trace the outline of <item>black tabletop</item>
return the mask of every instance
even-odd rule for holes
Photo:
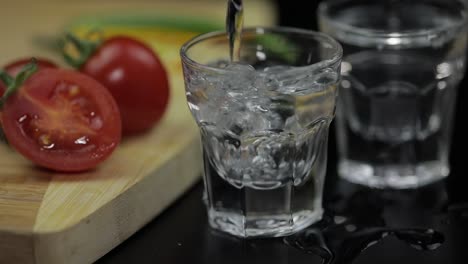
[[[468,160],[465,152],[466,140],[468,133],[464,121],[466,117],[465,103],[468,81],[466,77],[460,86],[457,101],[456,121],[451,156],[451,175],[445,180],[418,190],[396,191],[374,190],[354,185],[338,179],[336,175],[336,161],[335,142],[331,136],[324,202],[326,213],[323,220],[296,235],[286,238],[264,239],[239,239],[211,230],[208,225],[204,206],[201,200],[203,185],[199,183],[153,221],[97,262],[102,264],[137,263],[204,263],[208,264],[251,263],[285,264],[290,263],[333,263],[378,264],[435,263],[456,264],[468,263],[468,174],[465,169],[465,164]],[[279,0],[280,21],[282,25],[316,29],[315,16],[316,1],[304,5],[301,1],[285,1]]]
[[[449,179],[418,190],[406,191],[380,191],[357,186],[337,179],[334,175],[328,175],[325,200],[326,216],[321,222],[296,235],[285,238],[263,239],[240,239],[219,233],[210,229],[207,222],[204,205],[201,200],[203,185],[199,183],[161,215],[118,247],[98,261],[98,263],[214,263],[266,263],[271,264],[302,263],[317,264],[327,260],[335,260],[328,263],[393,263],[445,263],[456,264],[468,263],[468,193],[465,189],[467,180],[458,181],[458,177],[451,175]]]

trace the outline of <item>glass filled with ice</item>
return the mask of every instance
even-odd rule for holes
[[[204,159],[205,202],[207,206],[210,226],[240,237],[271,236],[281,236],[293,233],[321,219],[322,213],[322,191],[326,167],[328,128],[334,116],[342,53],[341,46],[329,36],[311,31],[288,28],[245,28],[242,33],[242,43],[238,61],[234,63],[230,61],[229,42],[225,32],[213,32],[196,37],[185,44],[181,50],[188,106],[200,129]]]
[[[467,15],[465,2],[457,0],[378,0],[330,0],[322,3],[319,9],[319,22],[321,30],[331,35],[343,45],[344,53],[341,73],[343,78],[339,89],[340,93],[337,110],[337,142],[339,154],[338,172],[341,177],[353,182],[377,188],[413,188],[425,185],[444,178],[449,174],[449,155],[453,115],[458,84],[462,79],[465,71],[466,45],[467,38],[466,29]]]

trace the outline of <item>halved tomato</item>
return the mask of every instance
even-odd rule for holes
[[[83,74],[71,70],[46,68],[38,71],[25,81],[22,87],[5,100],[2,117],[4,132],[9,143],[20,153],[38,165],[58,171],[83,171],[94,167],[109,156],[120,142],[121,136],[121,120],[117,105],[108,90],[95,80]]]

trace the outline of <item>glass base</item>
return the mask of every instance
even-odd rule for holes
[[[322,219],[323,210],[307,211],[303,211],[293,214],[292,219],[290,215],[276,215],[257,217],[249,217],[247,218],[242,215],[230,212],[221,212],[210,209],[208,212],[210,226],[215,229],[240,237],[278,237],[290,235],[303,229]]]
[[[378,188],[407,189],[421,187],[443,179],[447,177],[449,173],[449,169],[448,165],[437,161],[421,163],[415,166],[405,165],[394,165],[376,166],[366,163],[345,160],[338,163],[338,173],[340,177],[353,183]]]

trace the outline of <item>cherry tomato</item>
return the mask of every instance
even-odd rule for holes
[[[13,77],[15,77],[20,71],[27,63],[31,62],[31,58],[23,58],[10,63],[4,66],[3,68],[7,73]],[[57,68],[57,65],[50,61],[46,59],[42,58],[36,58],[36,62],[38,67],[38,69],[49,68]],[[4,83],[0,81],[0,95],[1,97],[6,89],[6,87]]]
[[[125,37],[114,37],[106,40],[80,68],[81,71],[97,80],[107,87],[116,101],[120,110],[122,121],[122,130],[124,135],[136,134],[147,130],[160,120],[167,106],[169,97],[169,85],[166,71],[160,60],[153,50],[143,43],[131,38]]]
[[[109,156],[120,142],[121,134],[121,122],[118,107],[108,90],[99,83],[91,78],[78,72],[64,69],[42,69],[33,74],[16,92],[6,99],[3,109],[2,119],[4,132],[9,143],[20,153],[38,165],[54,170],[67,172],[87,170],[94,167]]]

